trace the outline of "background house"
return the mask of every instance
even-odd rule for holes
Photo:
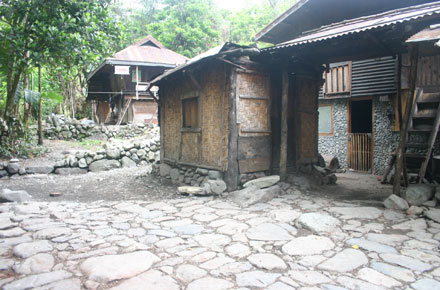
[[[151,79],[165,71],[185,62],[187,58],[177,53],[166,48],[158,41],[151,36],[147,37],[128,47],[118,52],[112,57],[107,59],[97,68],[88,75],[88,90],[87,101],[92,101],[93,108],[100,123],[110,124],[131,122],[140,123],[157,123],[157,116],[158,110],[156,102],[153,95],[145,90]]]
[[[409,91],[409,73],[411,65],[406,40],[416,33],[439,22],[439,3],[432,1],[354,1],[333,0],[325,2],[311,0],[300,1],[256,36],[260,40],[274,42],[278,45],[266,50],[290,55],[298,60],[307,61],[309,66],[324,65],[324,84],[319,95],[319,151],[323,154],[337,156],[343,166],[360,171],[383,174],[400,137],[398,111],[404,111]],[[438,73],[439,63],[437,59],[439,52],[432,42],[421,45],[418,63],[416,86],[423,88],[426,94],[435,94],[440,84]],[[428,114],[416,114],[410,131],[408,151],[415,154],[407,156],[416,159],[423,159],[425,150],[422,144],[427,142],[431,130],[426,128],[435,120],[435,112]],[[425,126],[425,133],[415,127]],[[341,5],[346,5],[347,9],[340,9]],[[423,111],[427,108],[419,106]],[[431,36],[436,32],[430,31]]]

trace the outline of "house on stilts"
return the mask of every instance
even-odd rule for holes
[[[104,124],[126,124],[130,122],[137,123],[150,123],[157,124],[157,117],[158,109],[154,94],[145,90],[151,79],[164,72],[186,62],[187,58],[163,46],[161,43],[151,36],[147,37],[128,47],[118,52],[112,57],[106,59],[94,70],[87,77],[88,86],[87,101],[91,102],[94,114],[99,123]]]

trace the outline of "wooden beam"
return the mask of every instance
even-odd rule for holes
[[[405,112],[400,129],[400,139],[396,153],[396,163],[393,188],[393,194],[400,196],[400,179],[402,171],[403,164],[403,160],[405,157],[405,150],[410,118],[413,110],[414,100],[422,93],[419,89],[416,93],[417,66],[418,62],[418,44],[413,44],[415,45],[410,45],[410,57],[411,65],[410,69],[409,86],[409,93],[407,103],[405,108]]]
[[[283,182],[286,178],[287,168],[287,154],[288,132],[288,124],[287,120],[288,106],[288,95],[289,85],[288,68],[287,64],[282,71],[282,79],[281,114],[281,131],[280,154],[280,178]]]
[[[188,74],[191,80],[197,89],[198,90],[200,91],[201,90],[201,86],[197,80],[195,78],[192,72],[191,71],[187,71]]]
[[[239,169],[238,160],[238,136],[237,113],[236,95],[237,93],[237,79],[238,81],[237,73],[235,69],[230,69],[230,75],[229,79],[230,85],[229,95],[228,126],[228,147],[227,168],[225,176],[225,181],[228,187],[228,191],[232,191],[238,188]]]

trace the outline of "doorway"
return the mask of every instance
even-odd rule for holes
[[[371,98],[366,99],[350,100],[349,103],[348,150],[348,164],[350,169],[360,172],[371,173],[372,171],[372,159],[373,155],[372,151],[373,147],[372,146],[373,142],[372,138],[373,118],[373,103]]]

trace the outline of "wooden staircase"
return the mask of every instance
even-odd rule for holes
[[[131,103],[132,99],[131,98],[125,103],[124,110],[123,108],[122,114],[120,114],[119,118],[116,124],[116,125],[120,125]]]
[[[428,140],[425,142],[404,142],[405,153],[404,180],[407,183],[406,171],[408,167],[416,170],[419,173],[409,173],[408,176],[416,177],[419,183],[422,183],[425,177],[428,164],[431,158],[434,145],[439,130],[440,122],[440,92],[436,93],[422,93],[418,94],[411,109],[411,112],[409,117],[408,136],[407,140],[413,140],[412,135],[425,135],[422,139]],[[396,156],[394,152],[391,157],[389,165],[382,179],[382,183],[386,183],[389,175],[396,161]],[[408,151],[415,151],[410,148],[417,149],[420,151],[425,151],[425,154],[410,152],[406,152],[406,149],[411,149]]]
[[[421,143],[407,143],[405,148],[414,148],[423,150],[427,150],[425,154],[406,153],[406,159],[412,158],[421,161],[418,176],[419,183],[422,183],[425,176],[428,164],[431,158],[432,152],[439,128],[440,122],[440,92],[436,93],[424,93],[416,99],[414,104],[413,113],[410,119],[410,124],[408,132],[409,134],[409,140],[411,140],[411,134],[422,134],[427,136],[427,142]]]

